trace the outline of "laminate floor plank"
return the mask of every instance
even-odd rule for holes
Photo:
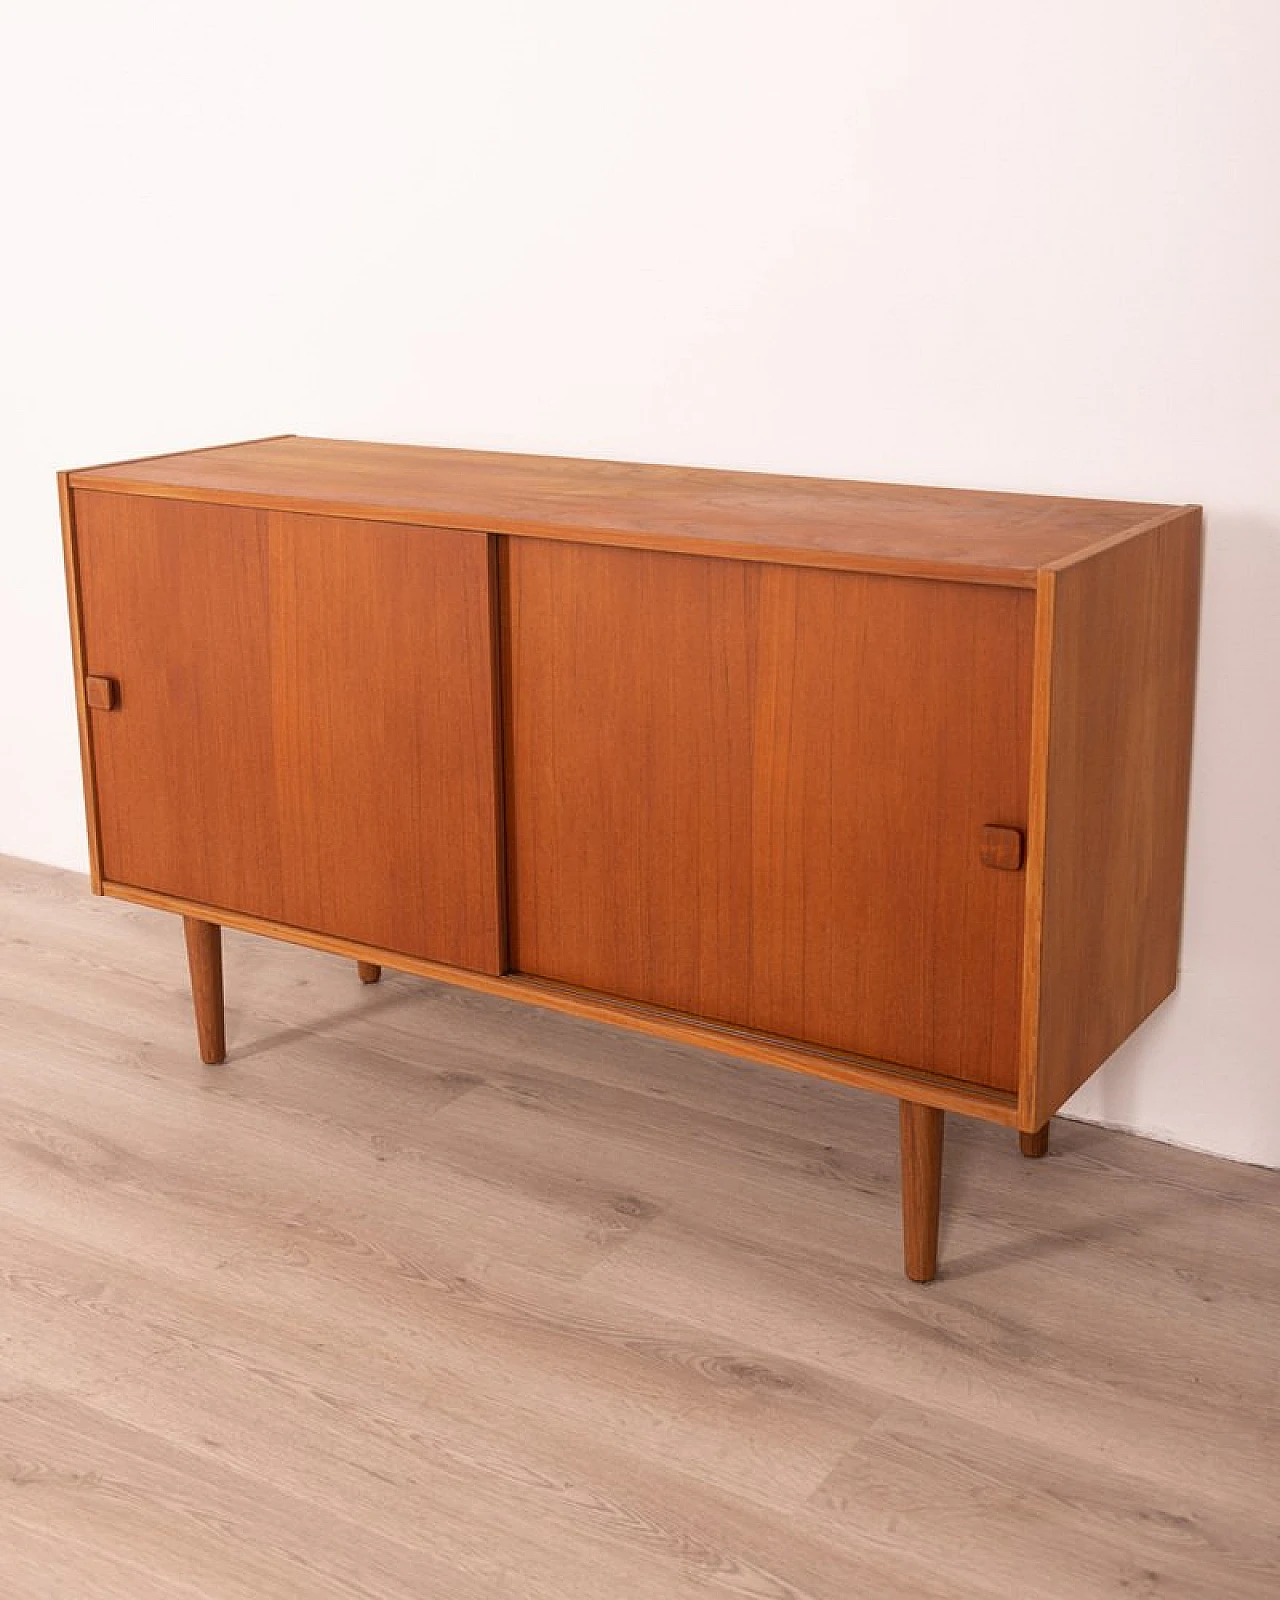
[[[426,1393],[436,1412],[460,1401],[471,1424],[532,1439],[554,1426],[624,1440],[636,1456],[731,1489],[763,1507],[800,1504],[884,1407],[883,1396],[776,1359],[766,1360],[740,1341],[714,1341],[645,1307],[633,1312],[550,1286],[527,1272],[490,1270],[477,1282],[459,1275],[394,1272],[385,1258],[353,1286],[334,1251],[273,1260],[263,1251],[243,1253],[210,1279],[194,1272],[162,1280],[94,1250],[12,1223],[8,1234],[15,1267],[6,1312],[11,1344],[10,1369],[29,1379],[54,1368],[83,1385],[84,1373],[38,1343],[51,1298],[76,1304],[64,1314],[68,1340],[108,1346],[112,1395],[125,1393],[140,1372],[147,1390],[164,1384],[169,1358],[185,1362],[208,1349],[227,1366],[227,1380],[254,1389],[265,1372],[301,1395],[311,1385],[348,1396],[354,1410],[361,1394],[381,1405],[418,1406]],[[135,1325],[147,1363],[127,1359],[129,1329]]]
[[[73,1562],[76,1546],[127,1560],[149,1578],[213,1600],[261,1600],[262,1596],[389,1597],[405,1600],[427,1593],[488,1594],[501,1574],[492,1552],[477,1549],[471,1563],[443,1562],[420,1545],[374,1536],[357,1520],[283,1493],[268,1475],[251,1478],[228,1467],[208,1449],[198,1453],[176,1447],[151,1431],[118,1424],[87,1402],[35,1392],[7,1404],[0,1420],[0,1519],[23,1530],[56,1530]]]
[[[1138,1317],[1148,1285],[1129,1274],[1103,1308],[1080,1306],[1089,1263],[1074,1286],[1025,1268],[996,1275],[981,1298],[971,1293],[971,1278],[918,1302],[908,1286],[862,1274],[836,1277],[823,1265],[740,1254],[713,1237],[677,1236],[664,1222],[588,1277],[593,1286],[634,1302],[655,1298],[687,1321],[833,1372],[854,1374],[871,1389],[909,1399],[927,1395],[934,1407],[999,1430],[1026,1444],[1046,1438],[1094,1465],[1163,1481],[1172,1473],[1193,1474],[1207,1503],[1230,1498],[1267,1523],[1280,1505],[1280,1383],[1273,1351],[1251,1328],[1244,1352],[1233,1350],[1231,1323],[1219,1320],[1220,1338],[1212,1357],[1178,1363],[1179,1316]],[[1141,1341],[1124,1327],[1129,1314],[1145,1329],[1169,1321],[1161,1346],[1144,1362]],[[1181,1316],[1195,1316],[1199,1302],[1188,1295]]]
[[[1005,1592],[1037,1600],[1065,1600],[1110,1594],[1178,1596],[1180,1600],[1268,1600],[1275,1595],[1277,1548],[1274,1533],[1229,1502],[1207,1505],[1195,1489],[1102,1471],[1056,1450],[1052,1439],[1029,1442],[927,1407],[905,1404],[888,1411],[812,1497],[825,1527],[837,1522],[846,1535],[873,1541],[908,1539],[917,1552],[967,1578],[996,1579]]]
[[[787,1600],[1088,1600],[1101,1595],[1251,1600],[1280,1590],[1280,1262],[1271,1243],[1280,1211],[1278,1175],[1063,1122],[1047,1161],[1026,1163],[1007,1131],[949,1118],[942,1277],[924,1289],[901,1279],[893,1102],[386,972],[376,989],[359,986],[351,962],[227,933],[229,1062],[211,1069],[197,1060],[178,919],[87,895],[80,876],[0,858],[0,1594],[7,1600],[179,1597],[677,1600],[734,1595]]]

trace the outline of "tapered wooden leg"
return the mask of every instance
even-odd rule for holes
[[[1049,1139],[1050,1125],[1047,1123],[1033,1132],[1019,1132],[1019,1142],[1022,1155],[1028,1158],[1039,1158],[1047,1155],[1049,1148]]]
[[[929,1282],[935,1277],[939,1226],[943,1138],[943,1111],[903,1099],[900,1103],[900,1148],[904,1262],[906,1275],[915,1282]]]
[[[358,975],[361,982],[365,984],[374,984],[380,980],[382,969],[379,964],[362,961],[358,961],[357,965]]]
[[[206,1064],[217,1064],[226,1059],[221,933],[220,925],[185,916],[183,922],[200,1056]]]

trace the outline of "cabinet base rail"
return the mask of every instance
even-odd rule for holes
[[[570,1015],[705,1049],[736,1059],[780,1067],[857,1088],[896,1096],[1013,1128],[1018,1126],[1018,1100],[1012,1092],[957,1080],[866,1057],[821,1049],[795,1040],[706,1021],[650,1005],[632,1003],[519,973],[490,974],[403,955],[396,952],[106,879],[100,889],[106,896],[348,958],[369,967],[376,965],[460,987],[522,1001]]]

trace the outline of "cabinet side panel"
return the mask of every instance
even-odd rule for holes
[[[1175,987],[1181,924],[1201,563],[1201,516],[1195,508],[1055,573],[1037,1059],[1021,1120],[1030,1128],[1044,1123]]]

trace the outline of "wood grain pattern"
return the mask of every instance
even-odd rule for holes
[[[931,1282],[936,1276],[939,1232],[944,1128],[944,1112],[904,1100],[899,1103],[900,1135],[900,1167],[904,1268],[908,1278],[917,1283]]]
[[[207,1064],[219,1064],[226,1059],[223,969],[220,927],[216,923],[184,916],[183,926],[200,1057]]]
[[[86,893],[82,876],[0,860],[0,1590],[8,1600],[168,1600],[194,1593],[224,1600],[602,1600],[720,1600],[747,1595],[812,1600],[986,1600],[1013,1595],[1271,1600],[1280,1584],[1275,1329],[1280,1302],[1277,1175],[1067,1121],[1048,1165],[1022,1163],[1005,1131],[957,1118],[948,1129],[947,1270],[925,1294],[900,1281],[893,1104],[791,1075],[747,1067],[724,1095],[725,1063],[703,1054],[389,973],[380,989],[358,990],[344,960],[226,933],[232,1060],[212,1074],[191,1063],[181,945],[170,917]]]
[[[281,829],[275,799],[269,556],[265,513],[75,491],[74,508],[87,672],[112,677],[121,685],[121,710],[92,719],[92,748],[104,877],[170,892],[208,904],[285,918]]]
[[[75,534],[75,514],[68,473],[60,472],[57,477],[65,579],[67,591],[73,676],[75,689],[90,872],[90,886],[95,895],[102,892],[101,839],[94,774],[92,738],[86,698],[85,681],[86,674],[80,570]]]
[[[198,902],[396,948],[406,954],[498,972],[502,953],[488,544],[484,537],[76,491],[87,667],[120,680],[123,705],[93,732],[105,877]],[[413,849],[391,853],[388,839],[413,840]]]
[[[504,968],[495,756],[497,740],[488,540],[480,535],[278,513],[268,514],[273,643],[272,705],[276,800],[285,845],[284,921],[447,963],[494,973]]]
[[[364,984],[374,984],[380,981],[382,973],[382,969],[380,964],[364,961],[357,961],[357,968],[359,980]]]
[[[1034,1117],[1039,1053],[1039,1032],[1043,945],[1042,938],[1049,787],[1048,778],[1051,708],[1050,701],[1055,632],[1056,572],[1041,571],[1036,582],[1029,747],[1030,753],[1027,816],[1024,856],[1024,932],[1022,950],[1022,990],[1020,1000],[1018,1094],[1020,1131],[1033,1131],[1041,1122]]]
[[[1033,607],[1030,598],[1005,591],[520,540],[507,549],[507,766],[512,965],[518,971],[680,1012],[1010,1090],[1015,1084],[1022,879],[981,865],[982,826],[994,818],[1025,826]]]
[[[1040,984],[1035,1065],[1024,1077],[1020,1127],[1039,1128],[1175,986],[1181,922],[1201,564],[1201,518],[1194,510],[1053,574],[1053,647],[1049,686]]]
[[[1035,569],[1140,525],[1162,509],[1144,504],[861,483],[852,481],[290,437],[72,473],[74,486],[442,526],[719,554],[754,560],[780,559],[861,570],[908,570],[1033,586]]]

